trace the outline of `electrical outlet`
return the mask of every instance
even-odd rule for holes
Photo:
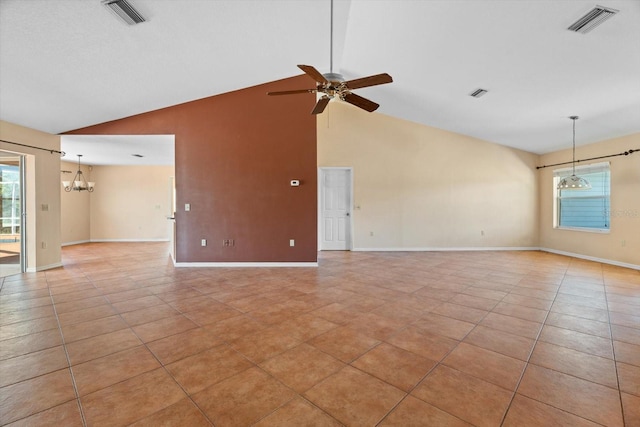
[[[372,231],[370,231],[370,236],[374,236],[374,232]]]
[[[295,245],[295,241],[294,239],[290,239],[289,243],[290,247],[294,247]]]
[[[191,206],[188,202],[186,205],[185,203],[185,211],[189,211],[191,210]]]
[[[41,248],[43,249],[47,249],[47,242],[41,242]]]
[[[230,247],[234,246],[234,240],[232,239],[224,239],[223,242],[223,247]]]
[[[207,245],[207,240],[205,239],[201,239],[201,245],[202,247],[206,247]]]
[[[484,230],[481,230],[480,234],[482,235],[480,236],[484,236],[485,234]]]

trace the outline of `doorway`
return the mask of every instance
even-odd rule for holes
[[[0,270],[0,278],[25,272],[25,245],[23,221],[24,217],[24,158],[14,153],[0,152]]]
[[[319,169],[319,222],[319,234],[318,238],[319,250],[351,250],[352,244],[351,232],[352,228],[351,212],[352,200],[352,167],[328,167]]]

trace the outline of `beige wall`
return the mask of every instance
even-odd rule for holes
[[[564,166],[546,168],[539,171],[540,198],[539,202],[540,216],[540,244],[542,248],[638,266],[640,262],[640,153],[593,161],[593,163],[609,161],[611,177],[611,205],[610,232],[606,234],[580,231],[553,229],[553,169],[568,167]],[[619,153],[640,148],[640,133],[592,144],[576,148],[576,159],[583,159]],[[571,150],[563,150],[541,156],[540,164],[545,165],[571,161]],[[590,164],[584,161],[581,165]]]
[[[61,190],[61,234],[62,244],[78,243],[90,241],[90,195],[87,191],[79,192],[74,191],[68,192]],[[63,161],[61,167],[60,181],[65,180],[72,181],[78,168],[77,162]],[[85,164],[81,168],[86,180],[89,176],[89,170]],[[71,171],[71,173],[62,173],[62,171]]]
[[[90,176],[96,183],[96,189],[90,196],[90,237],[92,241],[107,240],[170,240],[170,222],[166,219],[170,214],[170,179],[174,174],[174,166],[94,166]]]
[[[36,271],[61,266],[60,203],[60,183],[59,179],[60,161],[60,154],[0,142],[0,149],[26,155],[26,177],[27,251],[27,271]],[[0,139],[52,150],[60,150],[60,137],[0,120]]]
[[[466,136],[374,113],[368,113],[341,103],[331,103],[328,111],[318,117],[318,167],[353,166],[354,198],[353,223],[353,249],[396,249],[538,247],[537,173],[535,168],[539,156]]]
[[[174,175],[174,166],[93,166],[83,165],[82,169],[86,179],[96,182],[95,192],[62,192],[62,243],[67,244],[90,241],[149,241],[170,240],[171,224],[167,219],[171,212],[170,199],[171,184],[170,180]],[[62,169],[77,171],[77,164],[62,163]],[[70,180],[68,173],[62,176]]]
[[[611,158],[611,232],[604,234],[553,229],[552,167],[535,172],[535,165],[570,161],[570,149],[540,156],[374,113],[370,114],[345,105],[332,103],[328,111],[318,117],[318,166],[351,166],[354,171],[354,203],[361,210],[354,210],[354,249],[401,249],[483,247],[536,247],[633,265],[640,265],[640,153]],[[97,183],[93,195],[61,192],[60,168],[75,170],[75,166],[61,162],[57,154],[1,143],[0,150],[26,154],[27,160],[28,270],[33,271],[59,266],[61,262],[60,243],[96,239],[113,240],[136,239],[145,240],[168,239],[169,177],[174,175],[173,167],[94,167],[90,175]],[[0,139],[56,150],[60,149],[60,137],[6,122],[0,120]],[[595,157],[640,148],[640,133],[577,148],[577,158]],[[88,235],[86,217],[91,219]]]

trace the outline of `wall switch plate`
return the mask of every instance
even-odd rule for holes
[[[203,247],[207,246],[207,240],[205,239],[201,239],[201,246]]]
[[[185,205],[185,211],[190,211],[191,207],[192,206],[188,203],[186,204]]]
[[[294,247],[295,245],[295,241],[294,239],[290,239],[289,243],[290,247]]]

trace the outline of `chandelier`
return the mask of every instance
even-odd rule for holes
[[[577,116],[572,116],[568,117],[573,121],[573,146],[572,175],[561,179],[557,186],[557,190],[587,190],[592,188],[591,184],[585,178],[581,177],[575,175],[575,121],[580,118]]]
[[[63,186],[66,192],[77,191],[85,191],[93,192],[94,190],[95,182],[86,181],[80,167],[81,165],[81,159],[82,155],[80,154],[76,156],[78,156],[78,170],[75,175],[73,181],[61,181]],[[74,183],[72,187],[72,182]]]

